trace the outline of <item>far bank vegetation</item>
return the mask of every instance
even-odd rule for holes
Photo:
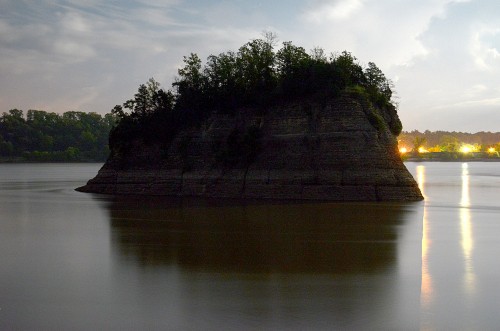
[[[427,130],[423,132],[415,130],[414,131],[402,132],[398,138],[399,148],[404,159],[415,160],[457,161],[478,159],[479,160],[500,160],[500,132],[480,132],[474,133],[439,131],[431,131]]]
[[[108,139],[110,130],[116,124],[116,118],[112,113],[101,116],[101,114],[70,111],[60,114],[38,110],[29,110],[25,113],[18,109],[12,109],[0,116],[0,162],[96,162],[106,160],[109,154]]]

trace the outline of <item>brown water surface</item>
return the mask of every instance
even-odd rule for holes
[[[500,266],[495,255],[500,247],[500,169],[489,163],[407,163],[408,168],[419,181],[427,200],[416,203],[307,203],[220,201],[190,199],[114,197],[86,194],[72,191],[98,172],[99,164],[38,164],[0,165],[0,329],[61,329],[84,330],[107,329],[135,330],[140,329],[281,329],[294,330],[313,329],[382,330],[483,329],[494,328],[500,321],[496,308],[500,292],[496,287],[500,274]]]

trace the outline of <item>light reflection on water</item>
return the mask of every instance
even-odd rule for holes
[[[407,163],[407,167],[414,175],[426,199],[423,212],[422,235],[422,277],[420,301],[420,330],[495,330],[500,320],[497,310],[493,308],[500,299],[500,292],[495,285],[500,277],[500,264],[495,253],[500,247],[498,239],[500,235],[500,189],[500,171],[499,164],[478,162],[460,163]]]
[[[470,183],[468,165],[467,163],[462,163],[462,172],[461,176],[462,182],[462,193],[460,203],[460,217],[461,239],[461,243],[464,259],[465,266],[464,277],[464,286],[468,295],[473,295],[475,291],[475,278],[472,255],[474,246],[471,217],[470,209],[471,205],[470,198],[470,189],[469,187]]]
[[[471,218],[470,183],[469,167],[468,163],[461,163],[461,194],[458,208],[459,212],[460,228],[460,242],[462,250],[464,267],[463,278],[463,286],[468,296],[474,295],[475,291],[475,275],[473,265],[473,259],[472,255],[474,247],[473,231]],[[433,295],[432,282],[432,275],[429,270],[429,262],[428,257],[430,253],[431,245],[431,241],[429,237],[429,225],[428,214],[429,202],[424,205],[423,218],[422,255],[422,274],[421,297],[421,303],[424,309],[428,309],[431,305]],[[418,165],[416,168],[416,179],[423,195],[427,200],[426,189],[425,165]]]
[[[431,247],[431,241],[429,237],[429,226],[427,216],[427,211],[424,204],[423,216],[422,233],[422,268],[421,272],[422,276],[421,285],[421,304],[424,308],[429,306],[431,302],[432,298],[432,280],[431,275],[429,271],[428,255]],[[416,179],[422,194],[426,199],[425,186],[425,165],[418,165],[416,168]]]

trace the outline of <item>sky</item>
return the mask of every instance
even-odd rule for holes
[[[351,52],[363,66],[372,61],[394,82],[399,114],[405,130],[438,130],[472,132],[485,131],[500,132],[500,7],[497,0],[278,0],[268,1],[246,0],[219,1],[183,0],[0,0],[0,113],[13,109],[36,109],[54,112],[77,111],[107,113],[116,105],[132,98],[140,84],[153,77],[167,89],[174,80],[184,55],[196,52],[203,60],[209,55],[237,49],[250,40],[262,37],[264,30],[276,33],[278,42],[290,41],[309,50],[319,46],[328,53]]]

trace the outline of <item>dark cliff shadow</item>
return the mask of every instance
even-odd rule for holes
[[[397,252],[398,227],[403,221],[408,205],[401,204],[353,203],[244,203],[232,200],[220,201],[190,199],[118,197],[111,200],[107,205],[109,212],[113,245],[122,257],[134,260],[143,266],[176,264],[182,268],[192,268],[200,270],[229,272],[286,273],[320,273],[339,274],[380,272],[394,264]]]

